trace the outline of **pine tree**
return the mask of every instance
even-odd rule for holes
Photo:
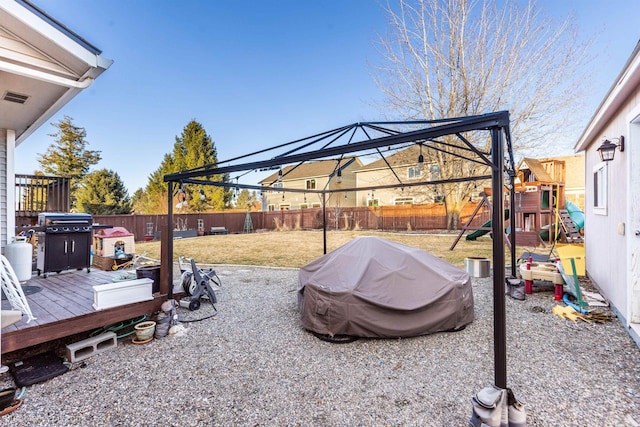
[[[205,166],[214,167],[218,162],[215,144],[212,139],[206,132],[202,125],[193,119],[184,128],[181,135],[175,138],[172,154],[166,154],[160,166],[150,175],[145,191],[147,199],[140,197],[141,205],[146,213],[166,212],[167,200],[167,183],[163,181],[164,175]],[[179,205],[181,211],[192,211],[221,210],[228,206],[231,198],[231,191],[221,187],[209,186],[184,185],[184,190],[187,203]],[[228,182],[230,178],[226,175],[212,175],[206,180]],[[205,194],[201,197],[200,189]]]
[[[82,180],[86,177],[89,172],[90,168],[101,160],[100,151],[90,150],[86,150],[89,143],[86,139],[86,131],[84,128],[75,126],[71,117],[65,115],[58,123],[52,123],[58,130],[57,132],[49,135],[55,138],[55,142],[50,145],[44,154],[39,154],[37,159],[44,173],[62,177],[70,178],[70,196],[72,206],[75,206],[75,194],[79,187]]]
[[[79,211],[89,213],[95,215],[105,215],[130,214],[132,210],[132,205],[126,188],[119,175],[114,171],[105,169],[101,169],[91,173],[86,176],[76,194],[76,204]]]

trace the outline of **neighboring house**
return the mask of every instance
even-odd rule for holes
[[[575,146],[575,152],[585,152],[586,195],[585,206],[585,238],[587,274],[611,304],[612,308],[640,346],[640,44],[638,44],[622,71],[600,105]]]
[[[3,249],[15,234],[15,181],[14,160],[16,147],[27,139],[34,131],[47,122],[72,99],[86,88],[111,65],[112,61],[101,56],[101,51],[55,20],[27,0],[0,0],[0,243]]]
[[[364,166],[355,172],[357,177],[356,183],[358,188],[393,185],[397,183],[398,187],[373,190],[357,190],[357,206],[382,206],[432,203],[441,201],[442,199],[435,186],[428,186],[402,187],[402,183],[409,184],[427,180],[439,180],[439,170],[436,164],[429,164],[417,165],[421,153],[418,145],[413,145],[408,148],[387,156],[382,152],[386,156]]]
[[[558,182],[564,183],[564,193],[565,201],[570,201],[579,207],[584,211],[585,205],[584,201],[585,195],[585,185],[584,164],[585,160],[583,154],[562,156],[550,158],[538,159],[542,166],[552,178]]]
[[[260,181],[260,185],[275,188],[269,192],[263,192],[263,210],[284,210],[309,208],[322,206],[322,195],[314,192],[321,190],[336,190],[354,188],[356,182],[354,171],[362,167],[361,161],[356,157],[346,157],[339,160],[337,159],[323,160],[285,167]],[[344,191],[325,195],[327,207],[348,207],[355,206],[355,191]],[[281,191],[281,189],[303,190],[298,192],[290,191]]]

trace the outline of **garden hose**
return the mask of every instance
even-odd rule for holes
[[[112,332],[116,333],[118,339],[126,337],[135,333],[135,330],[130,331],[121,335],[118,335],[117,332],[135,325],[145,320],[149,317],[146,315],[142,315],[141,317],[129,320],[125,322],[120,322],[97,329],[92,332],[89,336],[94,336],[99,335],[106,332]]]

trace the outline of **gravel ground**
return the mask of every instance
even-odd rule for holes
[[[185,324],[186,331],[143,345],[133,345],[128,337],[120,340],[118,347],[75,364],[68,373],[26,389],[21,408],[1,418],[0,424],[20,426],[142,426],[161,425],[196,426],[465,426],[471,414],[471,396],[493,381],[492,279],[474,279],[475,321],[462,331],[405,339],[359,340],[349,344],[332,344],[320,340],[300,327],[296,301],[297,270],[234,266],[220,266],[216,269],[224,284],[218,294],[218,315],[205,321]],[[551,314],[553,291],[546,291],[527,296],[526,302],[507,298],[508,380],[517,397],[525,402],[529,426],[634,426],[640,423],[640,351],[617,320],[601,324],[574,323]],[[203,317],[211,312],[211,305],[204,301],[199,311],[178,310],[181,319]],[[9,374],[1,374],[0,387],[14,384]]]

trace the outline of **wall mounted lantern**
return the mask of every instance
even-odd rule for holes
[[[606,139],[597,150],[602,161],[605,162],[611,161],[614,159],[616,146],[620,149],[620,152],[624,152],[624,135],[619,138],[613,138],[614,140],[618,140],[619,144],[612,143],[610,140]]]

